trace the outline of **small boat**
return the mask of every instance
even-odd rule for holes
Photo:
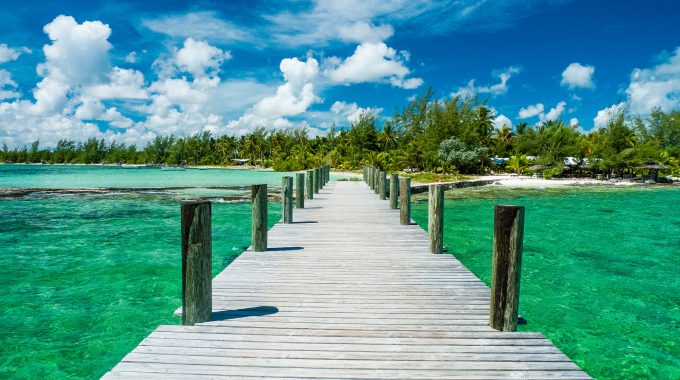
[[[121,167],[125,169],[138,169],[143,168],[146,166],[144,165],[126,164],[122,164]]]

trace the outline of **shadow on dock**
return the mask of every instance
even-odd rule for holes
[[[305,247],[297,246],[292,246],[288,247],[268,247],[267,249],[268,253],[270,251],[290,251],[303,250],[304,248]]]
[[[257,307],[248,308],[232,310],[217,311],[212,313],[211,321],[218,321],[257,316],[261,316],[275,314],[280,310],[278,308],[271,306],[259,306]]]

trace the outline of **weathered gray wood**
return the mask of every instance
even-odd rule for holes
[[[282,179],[282,219],[283,223],[288,224],[293,223],[293,176],[283,176]]]
[[[520,288],[521,265],[524,223],[524,206],[495,205],[492,271],[492,280],[489,325],[493,328],[502,331],[515,331],[517,323]]]
[[[110,378],[221,378],[238,377],[315,378],[588,378],[540,333],[500,332],[489,327],[489,289],[451,255],[433,255],[428,252],[428,234],[415,224],[400,225],[395,211],[390,209],[362,182],[334,181],[328,183],[321,196],[306,202],[306,208],[295,211],[296,224],[276,224],[269,232],[268,252],[264,254],[247,250],[213,280],[213,320],[191,326],[160,326],[105,377]]]
[[[313,178],[314,174],[312,170],[307,171],[306,187],[306,191],[307,199],[313,199],[314,191]]]
[[[267,250],[267,216],[268,212],[267,207],[267,184],[251,185],[252,209],[252,223],[251,246],[253,251],[258,252],[263,252]]]
[[[212,243],[211,218],[211,202],[188,202],[181,205],[182,268],[182,325],[189,325],[210,320],[212,311]]]
[[[399,200],[400,216],[400,225],[409,225],[411,222],[411,205],[410,201],[411,195],[411,179],[407,177],[405,178],[400,178]]]
[[[386,200],[387,198],[387,185],[386,172],[382,171],[380,173],[380,184],[379,195],[381,200]]]
[[[399,178],[398,174],[394,173],[390,177],[389,195],[390,205],[390,209],[397,209],[398,205],[399,189]]]
[[[374,186],[375,175],[374,170],[375,172],[375,168],[371,167],[369,167],[368,178],[368,184],[370,189],[373,190],[375,185]]]
[[[429,185],[428,218],[428,224],[429,246],[430,252],[437,254],[443,253],[443,223],[444,201],[444,187],[441,185]]]
[[[296,180],[295,189],[296,193],[295,200],[295,207],[300,209],[304,207],[305,177],[305,173],[296,173]]]
[[[320,169],[318,168],[314,168],[313,171],[314,175],[313,173],[314,192],[315,194],[319,193],[320,189],[321,189],[320,180],[321,179],[320,174]]]
[[[374,173],[374,189],[373,187],[374,193],[379,195],[380,183],[380,170],[378,169],[376,169]]]

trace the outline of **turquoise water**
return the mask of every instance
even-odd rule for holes
[[[0,188],[62,188],[66,189],[79,188],[139,188],[162,187],[242,186],[251,185],[257,183],[265,183],[271,186],[281,186],[281,177],[292,173],[266,171],[219,169],[187,169],[183,171],[164,171],[159,168],[139,168],[131,169],[119,166],[48,165],[0,165]]]
[[[680,188],[661,189],[639,188],[632,189],[510,190],[495,188],[449,191],[445,204],[445,246],[484,282],[490,283],[494,204],[520,204],[526,206],[524,247],[521,284],[520,313],[529,323],[520,330],[542,332],[593,377],[605,379],[639,378],[680,379]],[[427,223],[427,200],[414,203],[414,219],[425,228]]]
[[[176,324],[180,321],[171,314],[181,303],[180,204],[182,199],[189,199],[201,189],[182,193],[176,191],[132,194],[32,196],[15,199],[0,199],[0,281],[3,290],[0,305],[0,378],[95,378],[104,374],[160,324]],[[247,202],[213,203],[213,270],[215,274],[227,265],[249,244],[251,205]],[[280,218],[280,204],[270,202],[269,226]],[[271,173],[251,172],[250,179],[239,184],[265,181]],[[233,171],[214,171],[220,182],[224,182],[223,174]],[[96,173],[98,169],[82,168],[83,172]],[[89,181],[85,177],[78,186]],[[231,178],[225,182],[239,182]]]
[[[592,189],[521,191],[488,188],[447,191],[445,245],[469,268],[488,284],[490,272],[493,204],[514,203],[526,205],[525,244],[520,312],[530,322],[521,329],[542,332],[591,375],[600,378],[680,378],[680,210],[680,189]],[[179,212],[181,201],[201,197],[219,197],[243,190],[193,188],[189,189],[91,195],[40,194],[0,200],[0,280],[3,290],[0,303],[0,378],[95,378],[106,372],[158,325],[179,323],[172,313],[180,305],[181,279]],[[282,173],[221,170],[162,172],[157,169],[129,169],[102,167],[0,165],[0,187],[99,187],[238,186],[265,182],[278,187]],[[221,270],[249,244],[250,205],[246,202],[213,204],[213,272]],[[426,202],[414,202],[414,220],[426,225]],[[280,205],[270,202],[270,226],[280,217]]]

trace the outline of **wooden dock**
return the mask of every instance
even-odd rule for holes
[[[417,225],[399,225],[399,210],[392,209],[362,182],[334,182],[306,201],[304,209],[294,209],[294,224],[278,224],[269,231],[268,252],[246,251],[213,280],[213,320],[193,326],[159,326],[103,378],[157,378],[170,379],[238,377],[293,378],[464,378],[469,379],[590,378],[539,332],[500,332],[488,327],[490,290],[450,254],[438,255],[429,253],[427,233]]]

